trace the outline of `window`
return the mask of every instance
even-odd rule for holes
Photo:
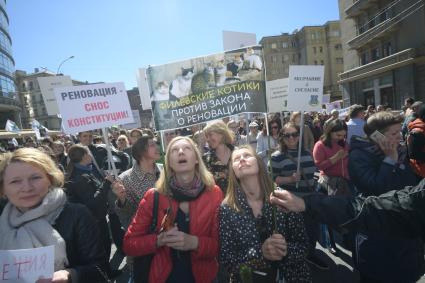
[[[317,52],[317,51],[316,47],[313,47],[313,53],[316,54]]]
[[[324,61],[322,59],[321,61],[321,65],[324,65]]]
[[[334,46],[335,50],[339,50],[342,49],[342,45],[341,44],[337,44]]]
[[[292,41],[291,44],[291,45],[293,48],[297,47],[296,41]]]
[[[315,33],[312,32],[311,35],[311,39],[314,40],[316,39]]]
[[[388,43],[384,43],[383,46],[383,55],[384,57],[388,56],[392,54],[392,51],[391,42],[386,42]]]
[[[284,63],[288,61],[289,59],[289,55],[285,54],[282,56],[282,63]]]
[[[277,48],[277,44],[276,43],[272,43],[271,45],[271,49],[276,49]]]
[[[371,51],[371,59],[372,61],[376,61],[376,60],[380,59],[380,51],[379,47],[375,47],[377,48],[373,48]]]
[[[32,90],[34,89],[33,83],[31,80],[29,83],[29,89]]]
[[[289,46],[288,42],[284,41],[283,43],[282,41],[282,48],[288,48]]]
[[[336,30],[331,30],[329,33],[330,37],[339,37],[340,35],[340,30],[338,29],[334,29]]]
[[[361,53],[361,58],[360,56],[361,64],[362,65],[364,65],[369,63],[369,55],[367,51],[363,51],[365,52]]]
[[[26,85],[24,81],[22,84],[22,90],[25,91],[26,91]]]
[[[292,57],[292,63],[295,63],[296,61],[296,54],[293,54]]]
[[[339,64],[343,64],[343,58],[336,58],[336,63]]]
[[[277,61],[277,56],[276,55],[272,55],[271,57],[271,61],[274,63],[278,62]]]
[[[314,60],[314,65],[317,65],[317,60]]]
[[[321,45],[319,48],[319,52],[322,53],[323,53],[323,47]]]

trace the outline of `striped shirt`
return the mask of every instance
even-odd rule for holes
[[[272,176],[274,182],[278,176],[283,177],[288,177],[293,175],[297,170],[298,150],[289,150],[285,153],[280,152],[282,151],[278,151],[272,154],[271,158]],[[300,171],[301,177],[299,184],[298,189],[296,189],[296,182],[292,183],[281,185],[284,189],[291,191],[305,192],[309,192],[313,191],[314,181],[314,174],[317,170],[313,159],[310,152],[302,149],[301,155],[301,159],[300,166],[304,173],[303,175]],[[304,174],[307,180],[304,180]],[[292,159],[288,157],[289,154],[292,158]]]

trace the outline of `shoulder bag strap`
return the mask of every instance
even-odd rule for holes
[[[154,198],[153,213],[152,222],[149,229],[149,233],[154,233],[155,230],[157,225],[158,212],[159,196],[159,192],[155,190],[154,193]]]

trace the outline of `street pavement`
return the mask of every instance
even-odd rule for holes
[[[338,252],[336,256],[333,255],[319,245],[317,243],[316,250],[317,255],[328,264],[330,270],[321,270],[313,266],[311,268],[314,283],[359,283],[359,275],[357,271],[353,270],[353,264],[350,250],[346,250],[337,244]],[[112,282],[121,283],[128,283],[128,269],[125,261],[125,257],[117,251],[113,244],[111,255],[111,264],[113,269],[123,269],[123,274],[114,281]],[[425,283],[425,277],[423,277],[417,282],[421,283]]]

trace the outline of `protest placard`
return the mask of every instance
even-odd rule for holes
[[[0,282],[10,282],[33,283],[42,278],[45,279],[52,278],[54,271],[54,246],[43,247],[31,249],[9,250],[0,250]]]
[[[54,88],[65,87],[69,87],[73,85],[70,76],[50,76],[48,77],[41,77],[37,78],[38,83],[43,97],[44,102],[48,115],[55,115],[60,114],[57,101],[56,102],[56,97],[54,93]]]
[[[133,123],[133,117],[126,91],[123,83],[111,83],[107,84],[95,84],[53,89],[55,94],[63,121],[63,127],[65,132],[69,134],[74,134],[77,132],[98,129],[118,125]]]
[[[268,112],[277,112],[286,111],[287,109],[288,84],[289,80],[287,77],[283,79],[279,79],[266,82],[266,92],[267,98]]]
[[[288,103],[287,110],[292,111],[321,111],[322,107],[323,86],[324,80],[324,66],[320,65],[316,66],[317,65],[292,65],[289,69],[289,84]]]
[[[150,96],[149,86],[147,81],[146,70],[145,68],[139,68],[136,75],[137,82],[139,91],[139,95],[141,100],[142,109],[144,110],[151,109],[151,105]]]
[[[141,123],[139,110],[132,110],[132,113],[134,122],[129,124],[126,124],[122,125],[123,128],[128,129],[140,128],[142,127]]]
[[[156,130],[162,130],[180,128],[241,113],[252,112],[266,112],[264,72],[261,47],[255,46],[212,55],[164,65],[147,68],[147,75],[151,93],[152,108]]]

